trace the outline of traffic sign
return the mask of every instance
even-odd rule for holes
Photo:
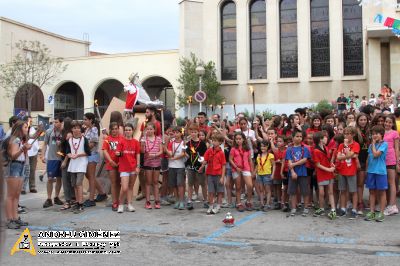
[[[207,96],[205,92],[203,91],[198,91],[194,94],[194,98],[197,102],[202,103],[206,100]]]
[[[54,96],[53,95],[49,95],[48,99],[48,103],[52,105],[53,103],[54,105]]]

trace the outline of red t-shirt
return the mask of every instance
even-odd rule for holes
[[[121,141],[121,136],[113,137],[110,135],[106,137],[103,142],[102,149],[103,150],[107,151],[111,158],[111,160],[118,164],[119,160],[119,157],[114,153],[117,151],[117,147],[118,145]],[[106,170],[113,170],[116,168],[114,168],[110,165],[109,161],[106,160]]]
[[[216,147],[218,148],[209,148],[204,155],[204,159],[207,163],[206,174],[209,175],[221,175],[222,173],[222,167],[226,165],[226,160],[224,152],[222,151],[220,147]]]
[[[331,167],[331,164],[328,151],[326,147],[325,148],[325,152],[324,152],[317,148],[314,148],[313,155],[313,159],[315,164],[319,163],[323,166],[329,168]],[[334,177],[334,173],[325,171],[317,167],[315,167],[316,170],[317,182],[321,182],[333,179]]]
[[[154,123],[156,128],[155,133],[156,136],[160,136],[162,135],[162,131],[160,122],[157,119]],[[145,127],[145,126],[147,122],[143,122],[141,125],[140,130],[142,132],[144,131]]]
[[[307,128],[306,130],[306,134],[315,133],[321,131],[321,130],[313,128],[309,127],[311,128]]]
[[[204,131],[208,133],[210,131],[210,127],[205,124],[203,125],[199,125],[199,129],[200,131]]]
[[[309,146],[311,145],[304,144],[304,146],[308,148],[310,152],[311,156],[311,159],[307,160],[305,164],[306,168],[313,169],[315,168],[315,166],[313,162],[313,158],[312,155],[313,157],[314,146]]]
[[[357,158],[353,158],[345,160],[339,161],[338,162],[338,173],[345,176],[352,176],[356,175],[357,171]],[[358,143],[354,141],[353,142],[346,147],[345,147],[343,143],[338,146],[337,152],[340,153],[340,152],[345,154],[349,151],[353,151],[357,155],[360,151],[360,147]]]
[[[282,150],[280,150],[278,149],[275,153],[274,151],[275,163],[275,170],[273,178],[278,180],[282,179],[280,172],[283,164],[284,169],[283,172],[287,171],[287,164],[285,160],[286,149]],[[279,160],[280,160],[280,162],[276,162]]]
[[[121,140],[118,146],[117,147],[117,151],[122,152],[122,156],[119,159],[119,172],[133,172],[136,170],[137,164],[137,159],[136,161],[137,154],[140,154],[140,146],[139,142],[135,139],[131,139],[129,140],[125,138],[121,138]]]

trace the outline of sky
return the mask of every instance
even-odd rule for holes
[[[178,0],[29,0],[0,0],[0,16],[21,22],[51,32],[71,38],[82,40],[88,33],[91,44],[90,51],[110,53],[116,53],[159,50],[178,49],[179,41],[179,9]]]

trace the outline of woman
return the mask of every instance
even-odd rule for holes
[[[33,146],[27,142],[28,130],[28,124],[23,121],[19,121],[13,126],[10,138],[6,139],[4,145],[8,160],[7,165],[5,168],[5,174],[7,187],[6,208],[7,227],[10,229],[18,229],[22,226],[27,226],[28,224],[20,219],[18,215],[18,204],[23,182],[23,176],[25,165],[27,161],[27,151]]]
[[[65,202],[64,206],[59,210],[66,210],[71,209],[73,202],[75,199],[75,195],[74,188],[71,182],[71,177],[69,172],[67,171],[68,167],[69,160],[66,155],[69,140],[72,136],[72,129],[71,125],[72,119],[68,117],[65,117],[63,123],[62,138],[60,148],[60,155],[62,155],[61,173],[64,192]]]
[[[96,123],[95,115],[92,113],[85,113],[84,116],[84,125],[86,129],[84,136],[88,139],[91,152],[90,156],[88,158],[88,163],[86,175],[89,181],[89,190],[90,192],[89,199],[84,202],[84,207],[91,207],[96,206],[96,202],[104,201],[107,197],[106,193],[104,193],[103,189],[98,182],[95,176],[96,167],[100,160],[100,156],[98,152],[99,140],[99,132]],[[96,200],[94,199],[96,188],[99,194],[96,196]]]

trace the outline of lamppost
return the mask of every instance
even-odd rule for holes
[[[188,118],[191,119],[191,108],[192,100],[192,96],[188,96],[188,101],[187,99],[188,107]]]
[[[220,116],[223,121],[223,110],[225,103],[226,102],[222,102],[220,106],[221,108],[221,116]]]
[[[249,90],[252,96],[253,113],[253,119],[254,119],[256,115],[255,104],[255,94],[254,89],[252,85],[250,85],[249,88]]]
[[[199,91],[202,91],[202,78],[205,73],[205,70],[203,66],[199,65],[200,66],[196,67],[196,73],[199,77]],[[199,110],[201,113],[202,109],[202,104],[200,101],[199,106]]]

